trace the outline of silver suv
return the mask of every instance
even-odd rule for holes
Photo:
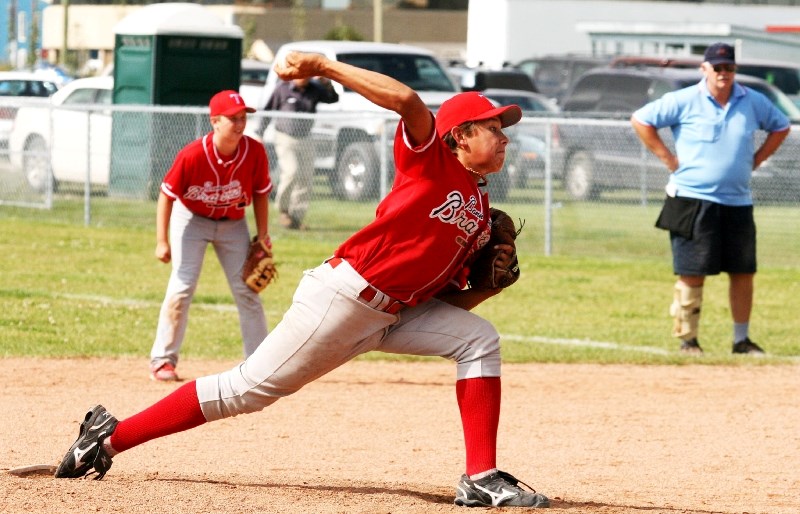
[[[563,179],[564,188],[574,200],[595,199],[604,191],[619,189],[645,189],[651,191],[662,190],[668,177],[662,163],[643,148],[627,121],[635,110],[669,92],[696,84],[702,79],[700,69],[645,68],[603,68],[591,70],[583,74],[564,98],[562,111],[567,117],[600,118],[598,123],[570,123],[566,120],[555,128],[557,142],[551,152],[554,174]],[[783,200],[796,201],[800,196],[800,149],[796,135],[791,134],[778,151],[752,174],[753,195],[760,200]],[[736,74],[736,81],[765,95],[795,123],[800,122],[800,111],[782,91],[760,78]],[[603,119],[625,120],[622,124],[602,124]],[[663,134],[666,143],[671,145],[671,134],[667,130]],[[763,138],[765,133],[761,132],[755,137]]]
[[[391,184],[392,156],[391,148],[387,149],[382,165],[382,140],[391,146],[398,120],[396,114],[379,107],[334,81],[333,85],[339,96],[339,101],[332,104],[318,104],[318,114],[311,132],[311,137],[316,146],[315,169],[328,175],[332,189],[338,197],[350,200],[364,200],[374,198],[382,192],[381,184]],[[274,59],[279,60],[290,51],[312,52],[322,54],[328,58],[389,75],[414,89],[432,110],[436,111],[442,102],[457,92],[457,87],[432,52],[419,47],[385,43],[341,41],[301,41],[284,44],[278,50]],[[275,87],[278,78],[273,72],[268,78],[261,96],[260,106],[265,105]],[[270,145],[270,131],[265,131],[265,144]],[[381,180],[382,167],[385,179]]]
[[[514,67],[527,73],[533,80],[539,92],[560,103],[568,90],[583,73],[594,68],[607,66],[612,58],[605,56],[596,56],[573,54],[562,54],[560,55],[550,55],[525,59],[517,63]]]

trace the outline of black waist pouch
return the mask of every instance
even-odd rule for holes
[[[655,224],[656,227],[673,232],[686,239],[692,239],[694,223],[700,207],[701,201],[693,198],[677,197],[666,196],[663,207]]]

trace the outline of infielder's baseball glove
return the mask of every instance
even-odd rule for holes
[[[249,247],[247,257],[244,264],[242,278],[249,288],[255,292],[259,293],[268,286],[271,282],[277,278],[277,270],[275,266],[271,249],[263,240],[261,242],[255,236]]]
[[[522,228],[517,229],[513,221],[507,213],[499,209],[491,208],[490,213],[492,222],[490,239],[478,253],[476,258],[470,267],[468,279],[471,288],[480,290],[505,288],[516,282],[520,275],[520,271],[515,246],[515,240]],[[499,244],[506,244],[514,247],[513,256],[508,267],[497,265],[500,250],[493,248]]]

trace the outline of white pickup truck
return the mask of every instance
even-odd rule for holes
[[[87,167],[90,167],[90,184],[104,186],[108,184],[110,164],[111,136],[111,118],[108,113],[96,110],[97,105],[111,105],[113,88],[113,78],[104,76],[72,80],[49,98],[49,102],[39,105],[27,105],[19,108],[9,138],[9,156],[12,168],[22,170],[32,189],[42,192],[63,182],[85,183],[87,176]],[[86,106],[93,106],[93,110],[89,111]]]
[[[376,197],[381,191],[381,141],[384,134],[388,145],[392,145],[398,116],[379,107],[334,81],[333,85],[339,96],[339,101],[332,104],[318,104],[317,109],[318,115],[310,135],[316,147],[315,169],[319,172],[327,173],[333,190],[340,198],[350,200],[364,200]],[[431,51],[414,46],[385,43],[342,41],[299,41],[282,45],[276,53],[276,61],[291,51],[312,52],[322,54],[329,58],[389,75],[413,88],[433,111],[437,110],[443,101],[454,95],[459,89]],[[267,79],[258,107],[264,107],[279,79],[272,72]],[[389,173],[393,170],[391,146],[386,153]],[[270,145],[270,129],[264,132],[265,144]],[[392,176],[388,176],[388,184],[391,185]]]

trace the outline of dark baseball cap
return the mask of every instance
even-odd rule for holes
[[[499,118],[503,128],[515,124],[520,121],[522,114],[520,107],[516,105],[497,107],[486,97],[480,93],[475,91],[460,93],[449,99],[442,104],[435,117],[437,134],[441,137],[447,134],[455,127],[469,121],[479,121],[494,118]]]
[[[710,45],[706,50],[704,56],[704,61],[705,61],[712,65],[723,64],[735,64],[735,52],[733,46],[720,42]]]

